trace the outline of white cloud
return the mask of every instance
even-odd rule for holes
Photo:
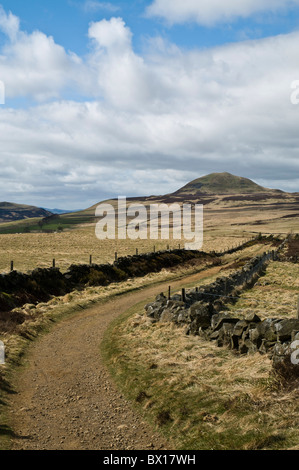
[[[32,97],[37,100],[46,100],[50,98],[57,98],[64,87],[74,86],[80,77],[81,71],[79,68],[81,61],[78,56],[72,53],[67,53],[62,46],[56,44],[53,38],[39,31],[35,31],[30,34],[24,32],[19,29],[20,22],[18,18],[11,13],[7,15],[0,6],[0,30],[6,35],[8,40],[3,47],[0,53],[0,78],[5,84],[7,98],[13,98],[18,96],[27,97]]]
[[[89,37],[95,40],[99,46],[111,49],[119,54],[121,54],[131,48],[131,44],[132,34],[129,28],[126,27],[124,21],[120,18],[111,18],[108,22],[105,18],[101,21],[91,23],[89,30]]]
[[[111,18],[109,21],[105,20],[91,24],[89,30],[89,36],[93,41],[94,47],[94,51],[90,58],[89,64],[93,70],[98,88],[106,99],[112,106],[126,110],[131,109],[139,109],[150,103],[153,104],[152,101],[161,86],[161,81],[146,63],[142,57],[135,54],[132,48],[132,33],[121,18]]]
[[[12,41],[15,40],[19,31],[19,27],[20,23],[19,18],[14,15],[10,12],[9,11],[8,15],[0,4],[0,28]]]
[[[46,101],[29,109],[10,109],[8,99],[6,106],[0,108],[1,164],[4,169],[0,176],[0,199],[24,200],[48,207],[47,201],[55,199],[68,208],[77,208],[94,203],[106,196],[163,193],[171,192],[188,181],[211,171],[226,171],[265,181],[265,186],[277,185],[280,179],[284,188],[295,188],[299,166],[298,157],[299,148],[298,123],[299,107],[290,104],[291,83],[299,77],[297,44],[299,40],[299,32],[265,39],[232,44],[203,51],[186,52],[160,39],[153,41],[143,56],[136,54],[132,47],[132,32],[120,17],[91,24],[88,33],[93,45],[88,58],[77,58],[39,31],[29,35],[19,31],[15,40],[8,43],[0,52],[0,74],[4,71],[11,79],[10,92],[13,96],[58,97],[57,101],[50,103]],[[63,87],[73,82],[75,76],[78,93],[89,93],[90,100],[84,103],[64,99]],[[46,76],[51,78],[50,85],[44,83]]]
[[[282,9],[299,5],[299,0],[210,0],[206,1],[192,0],[154,0],[152,4],[146,9],[149,16],[156,16],[164,18],[171,24],[189,22],[196,22],[202,25],[210,26],[216,23],[233,21],[237,18],[245,18],[257,13],[267,12],[276,12]]]

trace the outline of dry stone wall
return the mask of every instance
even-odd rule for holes
[[[96,285],[101,287],[113,282],[120,282],[133,277],[143,276],[152,272],[158,272],[165,268],[170,268],[196,259],[208,264],[219,263],[218,256],[198,251],[176,250],[172,251],[163,251],[118,258],[113,264],[71,265],[66,273],[61,273],[59,268],[39,268],[27,273],[22,273],[14,270],[6,274],[0,274],[0,312],[7,312],[26,303],[35,303],[48,300],[52,296],[63,295],[75,289],[82,289],[87,286]]]
[[[146,315],[150,318],[153,323],[172,321],[178,325],[186,327],[186,334],[198,335],[206,340],[214,341],[220,347],[225,346],[242,354],[259,352],[269,354],[273,359],[273,366],[277,369],[289,370],[291,368],[299,381],[299,366],[294,367],[291,361],[292,345],[296,344],[299,349],[299,318],[290,319],[282,318],[268,318],[263,320],[253,312],[244,319],[233,317],[227,312],[225,307],[226,303],[234,300],[242,290],[254,284],[262,273],[270,261],[277,258],[279,251],[284,247],[286,240],[276,250],[254,258],[241,269],[227,277],[221,277],[209,285],[193,289],[167,297],[162,293],[156,297],[155,301],[145,306]]]

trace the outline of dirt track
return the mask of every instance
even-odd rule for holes
[[[126,294],[90,308],[60,322],[47,334],[39,338],[31,347],[26,360],[26,367],[16,372],[13,385],[17,393],[13,395],[10,404],[10,424],[16,436],[12,441],[12,450],[43,450],[108,450],[173,449],[171,445],[153,431],[141,418],[115,387],[102,361],[99,347],[105,331],[110,322],[135,304],[166,290],[169,282],[156,286],[148,287],[136,292]],[[184,285],[219,271],[220,267],[215,267],[203,272],[184,278]],[[182,285],[182,281],[171,281],[172,288],[177,288]]]

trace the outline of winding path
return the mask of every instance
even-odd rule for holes
[[[13,386],[17,393],[11,397],[9,415],[10,423],[15,435],[12,441],[12,450],[115,450],[172,449],[171,445],[153,431],[142,419],[116,388],[106,369],[100,354],[100,342],[109,323],[132,306],[161,292],[166,292],[169,282],[144,288],[138,291],[127,293],[96,305],[58,323],[51,331],[34,342],[27,355],[25,366],[16,372],[13,379]],[[181,285],[190,283],[219,271],[220,267],[214,267],[187,277],[182,280],[171,282],[172,287],[178,289]]]

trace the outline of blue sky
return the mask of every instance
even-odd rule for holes
[[[74,0],[0,0],[0,80],[5,86],[5,105],[0,105],[1,162],[3,170],[0,176],[0,199],[48,207],[83,208],[107,197],[155,194],[173,191],[193,179],[214,171],[227,171],[251,178],[263,185],[291,191],[299,191],[298,166],[298,119],[299,107],[290,102],[291,84],[299,78],[299,0],[149,0],[118,1]]]
[[[211,27],[202,25],[196,22],[188,21],[181,24],[169,24],[167,19],[159,17],[149,17],[146,13],[146,9],[153,2],[142,0],[122,0],[107,2],[93,1],[89,2],[76,0],[53,0],[49,1],[41,0],[1,0],[1,4],[6,11],[11,11],[21,19],[21,27],[29,33],[37,29],[55,38],[56,42],[80,55],[88,53],[88,41],[87,34],[88,26],[91,21],[98,21],[104,18],[108,19],[114,16],[121,16],[135,34],[133,42],[135,51],[141,51],[147,38],[161,35],[165,38],[181,47],[188,49],[206,47],[247,39],[261,38],[290,32],[299,28],[299,10],[298,6],[272,12],[266,10],[262,13],[253,14],[246,18],[236,18],[231,22],[216,24]]]

